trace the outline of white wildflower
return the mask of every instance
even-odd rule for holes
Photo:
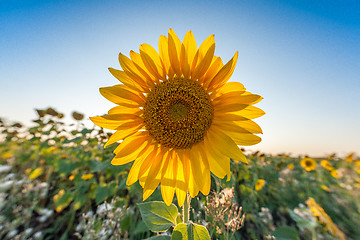
[[[0,192],[4,192],[11,188],[14,182],[15,181],[10,180],[8,181],[6,181],[0,184]]]
[[[9,172],[10,171],[12,167],[7,165],[0,165],[0,173],[2,173]]]

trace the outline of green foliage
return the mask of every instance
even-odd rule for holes
[[[151,231],[156,232],[162,232],[168,230],[172,226],[176,226],[176,219],[178,214],[178,210],[176,206],[172,204],[168,207],[164,202],[156,201],[140,203],[138,205],[142,218],[146,225]]]
[[[186,224],[184,223],[180,223],[175,227],[173,232],[172,235],[172,240],[210,240],[210,237],[208,231],[204,226],[197,224],[194,223],[190,221],[190,222]]]
[[[277,240],[300,240],[298,232],[295,228],[287,226],[282,226],[278,228],[272,234],[276,239]]]
[[[141,193],[143,188],[137,183],[127,187],[126,180],[131,163],[121,166],[113,166],[109,163],[113,157],[113,151],[119,144],[113,144],[104,150],[104,143],[108,140],[109,134],[98,128],[86,128],[78,119],[71,125],[67,125],[63,122],[61,114],[52,109],[42,111],[30,128],[0,120],[0,166],[4,166],[0,172],[0,239],[29,239],[40,235],[40,239],[82,239],[85,235],[92,239],[105,239],[109,236],[115,236],[119,239],[170,239],[171,234],[185,239],[188,233],[195,238],[209,232],[212,239],[225,239],[224,231],[229,231],[231,224],[226,221],[221,229],[212,226],[210,220],[205,214],[206,198],[201,194],[192,201],[193,207],[190,218],[194,223],[187,225],[182,224],[176,208],[173,204],[165,215],[162,207],[147,208],[154,203],[142,202]],[[308,173],[299,165],[301,157],[275,156],[246,152],[250,164],[235,163],[231,165],[232,174],[230,182],[212,176],[212,189],[218,192],[234,186],[234,205],[241,206],[246,215],[243,227],[230,235],[235,239],[263,239],[273,235],[280,239],[308,239],[312,237],[311,228],[325,239],[336,239],[316,217],[310,219],[300,215],[294,210],[306,208],[302,206],[309,197],[313,197],[348,239],[360,239],[360,198],[359,165],[335,156],[315,159],[317,163],[316,169]],[[320,165],[322,159],[327,159],[340,174],[341,178],[334,178],[331,173]],[[159,188],[149,197],[149,201],[161,201],[161,193]],[[255,191],[255,184],[258,179],[265,179],[265,185],[260,191]],[[157,219],[156,214],[158,210],[164,217]],[[158,235],[151,231],[168,231]],[[288,164],[294,164],[293,170],[288,168]],[[208,229],[199,227],[204,224]],[[208,198],[214,198],[211,193]]]

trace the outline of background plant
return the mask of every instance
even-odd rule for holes
[[[1,131],[0,144],[0,239],[79,239],[88,236],[92,239],[144,239],[157,236],[145,224],[141,219],[139,209],[135,203],[141,202],[141,187],[137,184],[126,186],[126,177],[131,165],[114,166],[110,164],[116,144],[105,149],[102,147],[110,135],[99,128],[87,128],[83,125],[81,113],[72,114],[75,118],[73,124],[65,124],[63,120],[64,115],[51,108],[37,111],[38,116],[30,127],[1,119],[0,124]],[[242,207],[242,213],[246,213],[242,227],[234,231],[229,231],[227,236],[236,239],[265,239],[275,235],[279,238],[285,234],[291,239],[311,239],[313,235],[310,227],[311,223],[316,222],[315,232],[318,239],[336,239],[316,217],[310,217],[304,213],[311,210],[306,206],[306,201],[310,196],[319,204],[337,227],[345,234],[347,239],[360,239],[359,225],[360,187],[360,164],[355,155],[341,158],[335,155],[313,159],[317,162],[315,170],[307,172],[300,164],[304,156],[294,156],[282,154],[274,156],[257,152],[246,152],[249,159],[249,165],[231,163],[232,175],[230,183],[212,176],[212,188],[216,191],[207,198],[201,195],[192,200],[193,211],[189,214],[194,223],[206,225],[213,239],[226,239],[224,232],[220,234],[219,229],[226,229],[226,225],[214,225],[208,212],[209,204],[222,196],[228,189],[234,188],[233,195],[229,208]],[[158,188],[148,201],[162,200],[160,191]],[[256,182],[260,179],[264,179],[264,185],[258,192],[255,188]],[[168,238],[174,228],[169,228],[168,232],[160,234],[161,238]],[[333,168],[326,168],[321,165],[322,160],[328,161]],[[337,175],[332,174],[333,169],[337,171]],[[237,216],[242,219],[243,214]]]

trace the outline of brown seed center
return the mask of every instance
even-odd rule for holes
[[[210,126],[214,115],[214,110],[209,96],[205,90],[198,84],[194,81],[180,78],[174,78],[157,84],[153,90],[148,94],[144,108],[144,119],[146,128],[156,141],[165,146],[172,148],[181,149],[188,148],[204,139],[206,132]]]

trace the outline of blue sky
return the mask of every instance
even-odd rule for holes
[[[266,115],[257,120],[264,132],[262,143],[250,148],[270,153],[309,154],[315,156],[336,152],[341,155],[354,151],[360,154],[360,52],[360,4],[359,0],[349,1],[268,0],[222,1],[84,1],[0,0],[0,79],[1,83],[0,106],[0,117],[23,122],[29,125],[36,115],[33,109],[51,106],[69,116],[74,109],[88,116],[104,114],[112,105],[98,93],[98,88],[118,84],[108,71],[108,67],[120,68],[117,59],[119,51],[127,55],[131,49],[137,51],[140,44],[148,43],[157,48],[159,35],[165,35],[171,26],[181,39],[188,30],[192,30],[199,45],[209,34],[215,34],[216,46],[215,54],[227,62],[235,52],[239,50],[239,60],[231,81],[241,81],[249,91],[262,95],[264,99],[258,106],[265,110]]]

